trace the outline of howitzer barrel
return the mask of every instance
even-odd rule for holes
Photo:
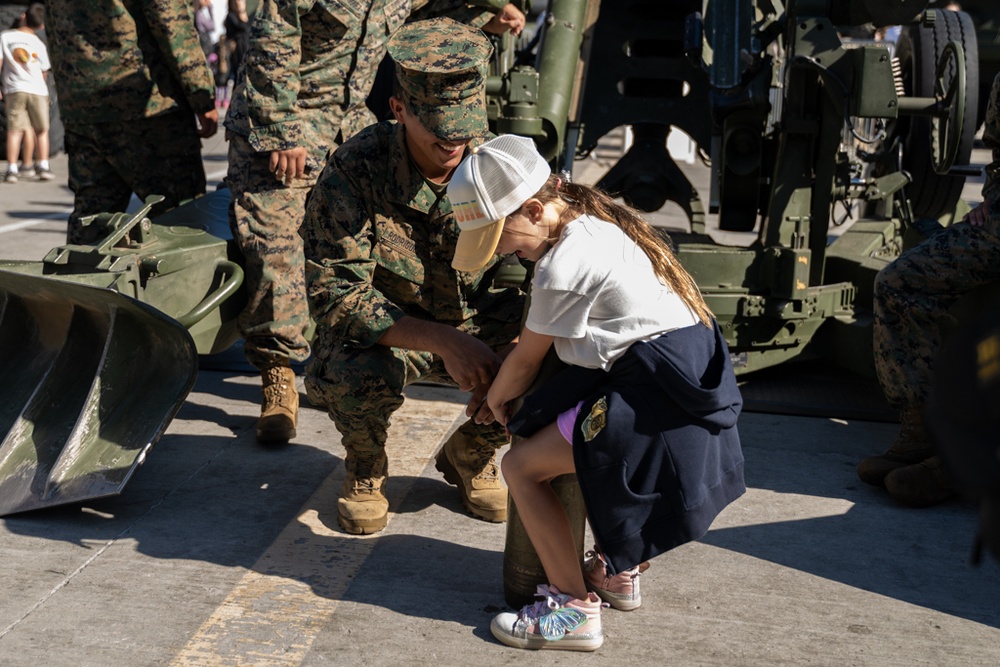
[[[544,138],[538,141],[539,152],[549,161],[562,152],[564,136],[578,77],[577,73],[580,61],[580,53],[588,5],[588,0],[555,0],[551,6],[551,14],[547,16],[544,37],[539,50],[539,61],[537,65],[539,76],[538,114],[543,120]]]

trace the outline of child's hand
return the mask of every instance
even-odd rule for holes
[[[488,408],[496,422],[504,426],[506,426],[510,418],[511,413],[509,400],[499,394],[491,389],[487,396],[487,404]]]

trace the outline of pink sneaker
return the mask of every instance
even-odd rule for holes
[[[536,596],[544,599],[522,608],[518,613],[506,612],[496,615],[491,624],[492,634],[502,643],[512,647],[528,649],[554,649],[584,651],[594,651],[602,645],[601,610],[603,605],[597,596],[590,592],[587,600],[579,600],[559,592],[555,586],[542,584],[537,587]]]
[[[641,597],[639,579],[640,574],[646,571],[651,566],[646,562],[612,576],[608,575],[605,562],[602,556],[594,547],[595,551],[588,551],[585,555],[583,570],[584,577],[587,588],[595,593],[612,607],[622,611],[631,611],[641,606]]]

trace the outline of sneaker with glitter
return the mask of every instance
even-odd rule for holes
[[[491,624],[491,632],[497,640],[509,646],[526,649],[549,649],[583,651],[594,651],[602,645],[601,610],[603,604],[595,594],[590,593],[587,600],[579,600],[561,592],[554,586],[542,584],[537,587],[536,596],[542,599],[523,608],[518,612],[506,612],[496,615]]]
[[[596,550],[586,552],[583,567],[584,579],[588,589],[596,594],[613,608],[623,611],[631,611],[641,606],[641,598],[639,576],[649,568],[649,561],[614,575],[609,575],[606,568],[606,563],[600,553]]]

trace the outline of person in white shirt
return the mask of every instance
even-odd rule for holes
[[[0,33],[0,93],[4,99],[8,124],[6,150],[8,166],[4,182],[16,183],[19,175],[18,160],[23,141],[26,160],[36,153],[33,172],[41,180],[51,180],[53,175],[49,167],[49,98],[46,79],[50,64],[46,46],[35,33],[43,28],[44,6],[38,2],[27,8],[21,27]]]

